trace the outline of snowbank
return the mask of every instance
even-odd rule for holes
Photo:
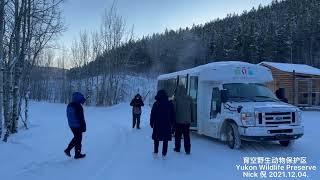
[[[23,130],[9,139],[9,143],[0,142],[0,177],[4,180],[55,180],[59,179],[96,180],[136,179],[143,180],[156,180],[160,179],[175,180],[179,179],[188,180],[237,179],[241,179],[243,173],[236,170],[236,165],[243,164],[243,157],[299,157],[304,156],[308,158],[308,165],[319,165],[320,153],[320,147],[317,139],[320,135],[318,128],[320,124],[319,118],[320,112],[304,112],[303,117],[305,124],[305,135],[290,147],[282,147],[276,143],[244,143],[241,150],[231,150],[223,142],[197,135],[192,135],[192,153],[189,157],[182,153],[176,153],[172,152],[173,145],[171,141],[167,160],[153,159],[151,154],[152,150],[151,130],[148,124],[150,107],[144,107],[142,118],[142,129],[139,131],[131,129],[131,109],[127,103],[108,108],[85,107],[85,112],[87,123],[87,132],[84,137],[83,150],[88,156],[82,160],[75,160],[65,157],[63,151],[71,137],[71,133],[67,126],[65,115],[65,104],[31,103],[31,128],[27,131]],[[320,179],[319,170],[309,173],[310,179]]]

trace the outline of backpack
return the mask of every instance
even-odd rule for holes
[[[133,114],[141,114],[142,112],[141,107],[134,106],[133,109]]]

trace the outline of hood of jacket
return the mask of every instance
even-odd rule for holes
[[[142,99],[142,96],[140,94],[136,94],[134,98],[137,99]]]
[[[168,96],[165,90],[159,90],[157,93],[156,97],[155,95],[155,100],[160,101],[168,101]]]
[[[72,98],[72,102],[83,104],[84,104],[86,100],[83,94],[79,92],[75,92],[74,94],[73,92]]]

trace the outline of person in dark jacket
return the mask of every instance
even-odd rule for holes
[[[140,94],[137,94],[132,100],[130,104],[133,108],[132,107],[133,123],[133,128],[137,127],[137,129],[140,129],[140,120],[142,112],[142,111],[141,107],[145,105],[144,104],[142,98]]]
[[[285,89],[283,88],[278,88],[280,89],[276,90],[275,95],[276,93],[276,96],[279,100],[283,102],[288,103],[288,100],[285,96]]]
[[[71,130],[74,136],[68,146],[64,151],[67,156],[71,157],[70,151],[74,148],[75,148],[75,154],[74,158],[76,159],[83,158],[87,155],[81,154],[82,138],[82,133],[87,131],[86,130],[86,125],[82,104],[84,104],[86,100],[82,94],[78,92],[74,92],[72,96],[72,102],[68,104],[67,109],[67,113],[68,123]]]
[[[153,128],[152,138],[154,141],[154,156],[156,157],[158,153],[159,143],[161,141],[163,141],[162,155],[164,159],[165,158],[167,154],[168,145],[168,141],[171,141],[172,138],[171,133],[172,126],[174,122],[175,115],[173,105],[168,99],[167,93],[163,90],[159,90],[155,98],[156,102],[154,103],[151,111],[150,124],[151,128]]]
[[[190,125],[193,120],[192,119],[193,115],[192,103],[192,99],[191,97],[187,95],[187,91],[185,87],[183,86],[179,86],[177,90],[176,95],[174,98],[175,118],[175,127],[174,125],[175,133],[175,146],[174,151],[179,152],[180,152],[182,135],[183,136],[184,142],[184,147],[186,154],[190,154],[191,149],[190,132]]]

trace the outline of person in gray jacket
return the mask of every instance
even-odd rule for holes
[[[184,147],[186,154],[190,154],[191,150],[190,129],[190,125],[193,120],[192,119],[192,99],[191,97],[187,95],[187,91],[185,87],[183,86],[179,86],[176,92],[176,94],[173,101],[176,115],[174,128],[175,130],[175,146],[174,151],[179,152],[180,152],[182,135],[183,135],[184,143]]]

